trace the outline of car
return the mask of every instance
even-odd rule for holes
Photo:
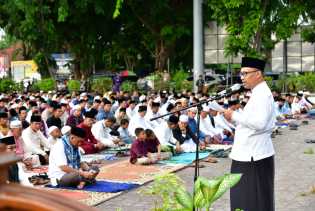
[[[222,84],[223,81],[225,81],[225,76],[220,74],[211,74],[211,75],[207,73],[206,72],[205,79],[205,86],[209,86],[208,87],[215,85]],[[190,76],[186,79],[189,81],[193,81],[193,76]]]

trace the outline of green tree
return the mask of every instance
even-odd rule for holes
[[[315,43],[315,9],[314,11],[315,6],[315,2],[311,0],[305,0],[307,1],[303,1],[306,5],[305,9],[305,13],[303,17],[309,21],[309,26],[303,28],[302,31],[302,36],[306,42],[307,41],[313,43]]]
[[[225,43],[225,55],[236,55],[239,53],[250,56],[268,57],[268,53],[274,46],[280,40],[289,38],[297,28],[299,19],[304,12],[306,6],[303,1],[273,0],[208,0],[208,7],[210,8],[212,16],[220,25],[225,25],[229,35]],[[272,34],[275,37],[272,39]]]
[[[0,26],[9,34],[22,41],[29,51],[30,57],[35,59],[43,67],[52,67],[51,53],[60,52],[71,52],[75,57],[75,64],[76,76],[84,75],[86,76],[90,74],[94,66],[99,64],[103,65],[103,53],[107,48],[107,44],[118,29],[116,22],[112,18],[112,14],[114,10],[115,1],[92,0],[72,1],[65,0],[47,1],[38,0],[25,1],[19,0],[15,1],[7,0],[2,0],[0,6]],[[49,75],[53,75],[52,70]]]
[[[138,34],[142,45],[150,56],[154,59],[154,69],[159,71],[166,69],[167,61],[169,59],[176,61],[178,57],[183,58],[191,51],[192,43],[192,1],[178,0],[159,0],[161,1],[132,0],[126,1],[123,5],[121,0],[117,0],[117,9],[113,17],[121,17],[125,20],[124,23],[128,23],[133,22],[133,24],[137,25],[136,29],[139,29],[141,34]],[[127,19],[123,17],[127,15]]]

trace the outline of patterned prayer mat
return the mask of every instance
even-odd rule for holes
[[[187,166],[183,164],[173,165],[158,164],[152,165],[135,165],[130,163],[128,159],[124,161],[118,162],[110,165],[104,166],[100,169],[100,172],[97,178],[103,180],[121,182],[128,182],[132,183],[143,184],[153,180],[156,175],[177,171]]]
[[[76,200],[89,206],[95,206],[107,200],[116,196],[120,195],[123,192],[111,193],[97,192],[93,192],[77,190],[56,189],[49,188],[45,188],[41,187],[40,189],[50,192],[56,193],[62,197],[67,197]]]

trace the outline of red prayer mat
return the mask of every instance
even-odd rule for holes
[[[161,174],[177,171],[185,167],[187,165],[174,165],[170,166],[164,165],[139,165],[131,164],[128,159],[124,161],[118,162],[113,164],[104,166],[100,168],[100,172],[97,178],[102,180],[120,182],[130,182],[134,183],[143,184],[152,180],[158,175]]]

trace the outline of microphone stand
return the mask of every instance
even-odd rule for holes
[[[199,175],[199,145],[200,127],[200,114],[202,109],[202,105],[211,101],[221,99],[221,98],[227,96],[225,95],[221,95],[217,96],[211,97],[209,99],[201,101],[201,102],[193,104],[184,108],[176,110],[177,111],[170,112],[166,114],[158,116],[158,117],[151,118],[150,121],[154,121],[154,120],[158,119],[177,113],[181,111],[187,110],[194,107],[197,107],[197,139],[196,146],[195,161],[194,178],[193,182],[195,183]],[[195,188],[193,188],[193,199],[195,196]],[[193,211],[197,210],[195,208],[195,206],[193,202]]]

